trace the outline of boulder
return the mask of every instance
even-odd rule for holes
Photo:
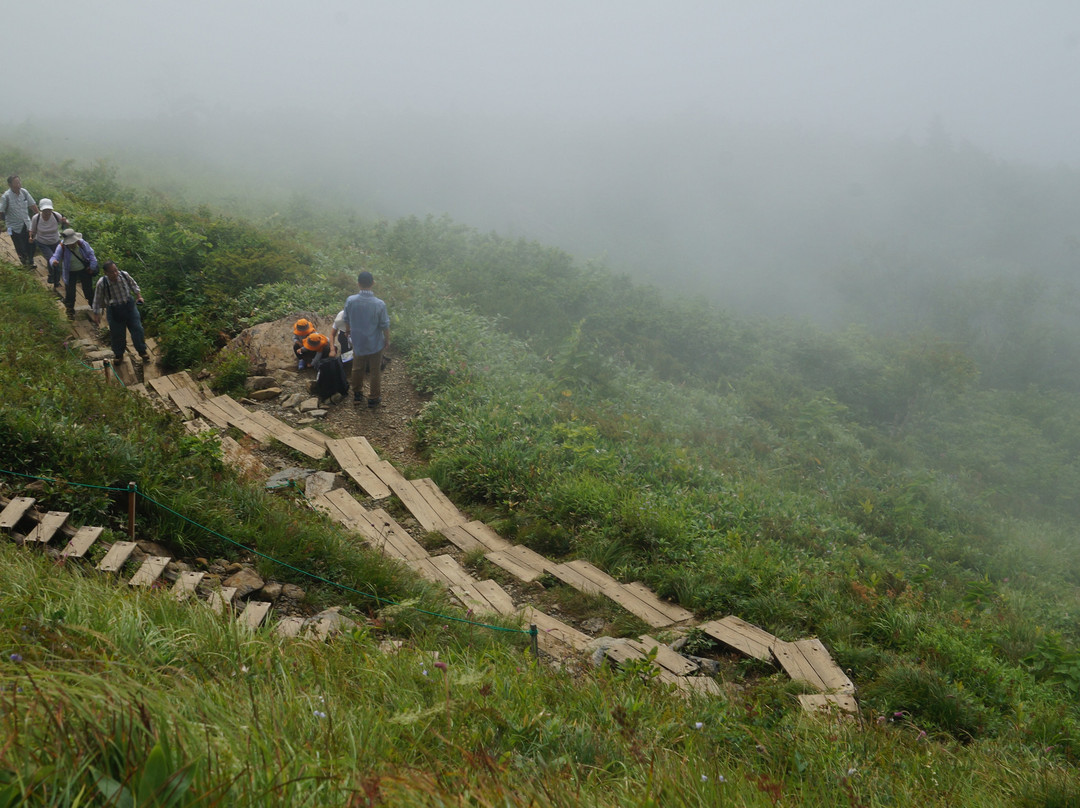
[[[249,398],[255,401],[264,401],[273,399],[279,397],[283,391],[278,387],[269,387],[254,391],[249,394]]]
[[[319,403],[317,397],[311,397],[301,402],[299,408],[302,413],[311,411],[319,408]]]
[[[324,471],[318,471],[309,475],[306,480],[305,487],[305,496],[309,501],[336,488],[342,487],[344,484],[336,473]]]
[[[243,568],[226,578],[221,584],[225,587],[236,587],[235,597],[241,599],[262,588],[265,584],[264,580],[250,568]]]
[[[302,602],[306,597],[306,591],[299,586],[287,583],[282,586],[281,596],[290,600],[297,602]]]
[[[245,390],[250,393],[278,386],[277,380],[273,376],[262,375],[258,376],[249,376],[245,381]]]

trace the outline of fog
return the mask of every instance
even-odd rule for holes
[[[140,165],[149,182],[172,183],[189,198],[287,214],[298,205],[348,207],[370,216],[448,214],[464,224],[553,244],[651,282],[768,312],[832,310],[836,288],[860,273],[1026,271],[1037,265],[1059,275],[1074,266],[1080,158],[1080,5],[1074,3],[834,0],[829,3],[569,0],[527,5],[494,0],[289,3],[261,0],[78,3],[60,0],[43,7],[25,3],[4,11],[8,76],[0,135],[38,155],[87,159],[112,156],[121,165]]]

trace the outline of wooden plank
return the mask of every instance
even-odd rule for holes
[[[641,582],[634,582],[622,585],[624,588],[632,592],[641,600],[665,615],[673,622],[681,622],[693,619],[694,613],[676,604],[661,599],[654,592]]]
[[[239,429],[262,444],[268,444],[275,437],[269,430],[250,417],[250,413],[240,404],[227,395],[220,395],[210,400],[226,415],[229,424]]]
[[[529,582],[535,580],[544,574],[544,570],[528,562],[521,559],[519,554],[514,551],[518,549],[513,546],[507,549],[489,552],[484,556],[487,560],[525,582]]]
[[[605,649],[604,655],[620,666],[631,661],[642,661],[646,660],[646,656],[638,649],[627,643],[618,643]]]
[[[145,383],[140,383],[127,386],[130,391],[134,392],[152,401],[155,399],[147,388]]]
[[[467,523],[468,519],[456,506],[438,487],[431,478],[423,478],[412,481],[418,493],[426,500],[428,504],[441,518],[444,526],[449,526]]]
[[[445,526],[441,516],[434,511],[423,496],[418,492],[413,482],[402,477],[390,485],[391,489],[420,524],[425,531],[438,531],[441,527]]]
[[[33,497],[14,497],[6,506],[0,514],[0,530],[10,531],[14,528],[36,501]]]
[[[389,487],[367,466],[360,465],[342,466],[343,472],[353,479],[362,490],[370,497],[375,500],[387,499],[392,493]]]
[[[129,586],[152,586],[158,579],[171,559],[163,556],[151,556],[146,558],[129,582]]]
[[[182,370],[170,375],[173,382],[176,387],[189,387],[196,391],[199,390],[199,386],[186,370]]]
[[[495,581],[489,579],[475,582],[473,589],[487,601],[495,612],[508,616],[516,613],[516,608],[510,595]]]
[[[806,682],[819,691],[825,693],[831,692],[853,694],[855,689],[853,683],[836,664],[820,641],[814,638],[790,643],[779,641],[774,643],[771,650],[781,666],[793,680]]]
[[[193,416],[197,404],[201,399],[193,389],[189,387],[185,387],[172,390],[169,393],[169,397],[173,403],[177,406],[185,420],[190,420]]]
[[[648,635],[642,635],[638,641],[630,640],[631,644],[647,655],[654,647],[656,651],[655,658],[656,663],[677,676],[687,676],[698,670],[700,666]]]
[[[349,467],[360,466],[366,465],[356,456],[351,439],[329,439],[326,443],[326,447],[343,471]]]
[[[355,436],[345,439],[350,443],[353,453],[362,464],[371,466],[383,462],[368,440],[362,436]]]
[[[28,542],[38,542],[44,544],[49,542],[66,521],[70,514],[69,512],[50,511],[44,515],[35,528],[31,531],[26,540]]]
[[[616,587],[608,587],[603,589],[603,594],[613,600],[625,609],[655,628],[671,625],[673,621],[664,614],[643,601],[632,591],[620,584]]]
[[[392,491],[395,483],[403,481],[407,482],[402,474],[388,461],[380,460],[378,462],[366,464]]]
[[[104,529],[103,527],[87,526],[83,526],[77,531],[68,544],[61,553],[61,558],[82,558],[93,544],[100,536]]]
[[[171,593],[177,601],[183,601],[194,595],[199,584],[205,576],[205,572],[184,571],[177,579],[171,591]]]
[[[198,412],[216,426],[221,429],[226,429],[229,425],[229,418],[227,413],[222,410],[218,405],[207,399],[199,399],[191,405]]]
[[[388,514],[380,508],[371,512],[371,529],[375,535],[373,541],[382,546],[384,552],[388,552],[388,548],[393,548],[391,554],[405,560],[411,560],[428,557],[427,551],[414,539]]]
[[[296,433],[312,443],[322,446],[326,448],[328,443],[331,439],[326,435],[318,430],[310,426],[306,426],[295,431]]]
[[[466,531],[489,550],[503,550],[512,546],[512,544],[498,535],[494,530],[484,523],[476,520],[455,527],[460,527]]]
[[[238,619],[238,623],[243,627],[254,630],[260,626],[273,605],[269,602],[259,601],[248,601],[244,609]]]
[[[450,585],[449,590],[470,612],[478,614],[496,613],[496,611],[472,586]]]
[[[247,411],[248,418],[266,429],[278,440],[287,446],[313,459],[319,460],[326,456],[328,450],[320,443],[314,443],[302,437],[289,425],[260,410]]]
[[[441,529],[440,532],[453,544],[459,549],[467,553],[478,550],[485,551],[490,550],[477,539],[462,525],[452,525]]]
[[[212,592],[206,604],[217,614],[222,614],[226,606],[231,604],[237,590],[237,587],[222,587]]]
[[[687,695],[696,694],[711,696],[718,696],[722,695],[722,689],[715,679],[707,676],[688,676],[684,677],[676,677],[672,680],[668,680]]]
[[[299,636],[305,622],[303,618],[295,616],[281,618],[274,630],[277,635],[290,638]]]
[[[431,561],[447,580],[450,585],[456,585],[469,587],[473,587],[476,582],[472,577],[452,556],[446,554],[432,557]]]
[[[709,636],[749,656],[768,662],[773,662],[772,645],[777,642],[777,638],[760,628],[733,616],[728,616],[720,620],[701,624],[698,628]]]
[[[136,548],[136,543],[127,541],[117,541],[112,546],[97,567],[97,569],[106,572],[116,572],[121,569]]]
[[[547,570],[559,580],[578,591],[593,595],[602,595],[604,591],[603,587],[583,575],[568,564],[553,564]]]
[[[148,380],[150,387],[163,399],[168,400],[170,392],[179,388],[172,376],[159,376]]]
[[[576,559],[565,564],[570,568],[603,589],[620,586],[620,582],[599,568],[584,559]]]
[[[845,693],[831,693],[827,694],[802,694],[797,697],[805,712],[817,714],[821,713],[830,714],[857,715],[859,711],[857,702],[854,695]]]
[[[449,586],[449,583],[442,574],[433,564],[429,557],[415,559],[411,559],[405,562],[422,577],[431,582],[441,586]]]
[[[540,648],[555,656],[564,657],[566,648],[578,651],[587,651],[591,638],[570,626],[532,607],[526,607],[522,612],[525,625],[535,624],[538,629],[538,644]]]

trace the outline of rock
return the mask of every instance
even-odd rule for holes
[[[285,486],[291,481],[301,482],[314,472],[296,467],[288,467],[281,471],[276,473],[269,478],[266,483],[266,489],[273,489]]]
[[[261,600],[273,602],[277,600],[281,594],[283,589],[283,585],[277,582],[267,582],[255,595]]]
[[[358,626],[356,622],[339,614],[338,607],[333,607],[304,621],[303,632],[312,634],[319,639],[324,640],[336,634],[355,629]]]
[[[312,397],[300,402],[299,408],[301,412],[309,412],[312,410],[318,409],[319,405],[318,399],[316,397]]]
[[[281,395],[282,391],[280,387],[270,387],[250,392],[249,398],[255,401],[264,401],[273,399]]]
[[[258,590],[262,589],[265,584],[264,580],[252,570],[248,568],[241,568],[240,570],[231,575],[222,582],[223,587],[235,587],[237,590],[234,597],[241,599]]]
[[[318,418],[324,418],[327,414],[327,410],[319,408],[319,409],[312,410],[308,413],[313,419]]]
[[[306,591],[297,585],[285,583],[282,587],[281,596],[290,600],[297,602],[303,601],[306,597]]]
[[[141,540],[137,542],[138,549],[149,556],[163,556],[171,558],[173,554],[169,549],[158,543],[150,541]]]
[[[296,408],[304,401],[306,397],[304,393],[297,392],[291,395],[282,402],[282,407],[287,408]]]
[[[305,496],[309,501],[336,488],[342,487],[344,484],[335,473],[323,471],[318,471],[309,475],[306,480],[305,487]]]
[[[277,386],[277,380],[272,376],[261,375],[257,376],[253,375],[248,377],[245,381],[245,389],[248,393],[259,391]]]
[[[690,655],[683,655],[687,658],[699,665],[699,672],[708,676],[717,677],[720,675],[721,671],[720,663],[716,660]]]
[[[186,562],[173,560],[169,562],[163,572],[163,577],[170,582],[174,582],[181,577],[182,574],[193,570],[192,566]]]
[[[606,626],[606,622],[603,618],[593,617],[582,622],[581,629],[585,632],[591,634],[597,634],[604,630]]]

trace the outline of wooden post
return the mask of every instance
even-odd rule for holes
[[[128,504],[129,514],[128,534],[131,541],[135,541],[135,512],[136,488],[136,483],[132,481],[128,485]]]
[[[110,361],[106,359],[107,360],[103,360],[103,365],[104,379],[106,384],[110,384]]]

